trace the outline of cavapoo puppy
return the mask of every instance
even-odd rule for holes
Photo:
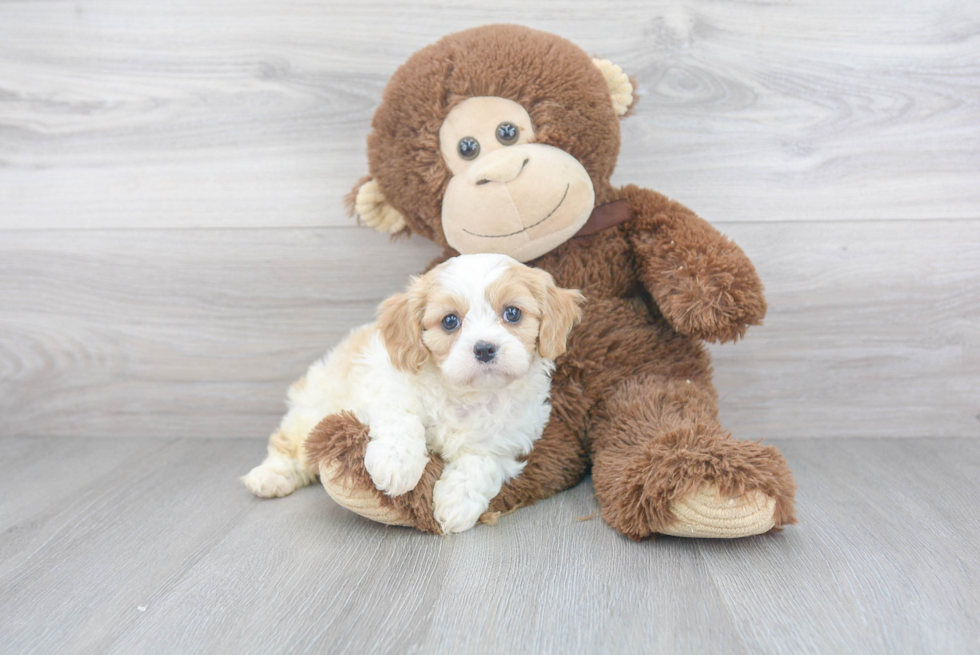
[[[505,255],[477,254],[452,258],[412,281],[407,290],[382,302],[377,321],[357,329],[288,390],[289,410],[269,442],[267,458],[242,479],[251,491],[261,497],[281,497],[314,480],[318,472],[305,460],[304,441],[318,422],[327,416],[347,409],[370,429],[364,465],[378,489],[393,497],[415,488],[433,451],[441,455],[446,465],[433,491],[434,515],[445,534],[471,529],[507,480],[519,475],[525,464],[518,459],[529,453],[550,417],[550,378],[555,358],[564,352],[567,335],[581,317],[582,293],[557,287],[549,273],[528,267]]]

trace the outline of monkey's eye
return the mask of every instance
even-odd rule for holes
[[[518,307],[509,306],[504,310],[503,314],[504,320],[510,323],[516,323],[520,321],[522,316],[521,311]]]
[[[461,158],[465,160],[473,160],[480,154],[480,144],[475,138],[468,136],[459,140],[458,147],[458,152]]]
[[[452,332],[458,327],[460,322],[458,317],[453,314],[449,314],[442,319],[441,324],[444,330],[448,332]]]
[[[520,134],[519,128],[515,125],[508,122],[503,122],[496,129],[496,137],[499,142],[504,145],[512,145],[518,141]]]

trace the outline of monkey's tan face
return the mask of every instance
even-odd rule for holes
[[[530,116],[519,103],[499,97],[474,97],[464,101],[452,109],[440,129],[440,151],[452,175],[442,205],[442,227],[448,243],[460,253],[500,253],[525,262],[548,252],[574,235],[590,217],[595,201],[593,185],[587,171],[573,156],[556,147],[535,143]]]

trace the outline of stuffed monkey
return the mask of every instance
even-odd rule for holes
[[[659,534],[696,537],[741,537],[794,523],[794,481],[782,455],[774,447],[732,438],[719,422],[710,358],[703,341],[735,342],[767,312],[761,282],[742,250],[687,208],[650,189],[632,185],[616,188],[610,183],[620,146],[619,122],[633,103],[633,85],[621,69],[608,61],[594,59],[564,38],[518,26],[497,24],[452,34],[416,53],[390,78],[367,139],[370,175],[356,186],[350,201],[361,222],[390,234],[416,234],[445,248],[444,259],[459,253],[500,252],[550,272],[561,287],[581,289],[587,298],[583,321],[573,332],[553,376],[551,420],[528,458],[524,472],[504,487],[482,519],[485,523],[577,484],[590,468],[602,518],[620,533],[636,540]],[[336,502],[374,520],[439,532],[432,514],[432,489],[443,463],[434,455],[417,489],[393,499],[376,490],[362,464],[369,430],[348,413],[325,418],[307,438],[305,458]]]

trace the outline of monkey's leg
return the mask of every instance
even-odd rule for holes
[[[319,473],[321,482],[328,493],[338,504],[364,517],[384,524],[414,527],[425,532],[440,534],[440,529],[433,515],[433,486],[442,473],[443,463],[438,455],[432,453],[419,482],[413,490],[396,497],[390,497],[377,489],[364,465],[364,456],[370,439],[368,427],[357,420],[352,413],[344,411],[327,416],[313,429],[306,440],[305,450],[307,459]]]
[[[759,534],[795,521],[793,504],[796,485],[783,457],[775,447],[734,440],[718,423],[713,392],[700,386],[707,383],[650,375],[624,380],[594,409],[589,431],[593,453],[593,480],[603,519],[621,533],[637,541],[658,533],[678,536],[730,538]]]

